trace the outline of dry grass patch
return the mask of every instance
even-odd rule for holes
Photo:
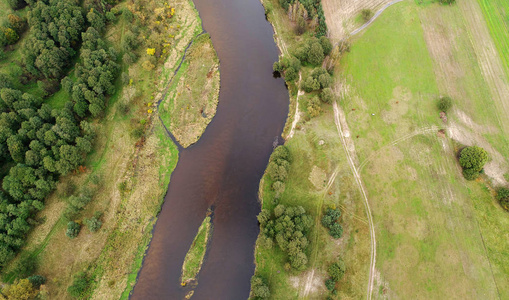
[[[163,120],[173,134],[182,146],[186,147],[196,142],[203,133],[206,127],[210,122],[215,114],[218,102],[220,82],[219,69],[219,61],[208,34],[204,34],[197,37],[188,51],[180,69],[172,81],[168,95],[163,101],[160,107]]]

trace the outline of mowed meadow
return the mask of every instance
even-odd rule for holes
[[[509,236],[509,215],[494,201],[492,186],[506,184],[508,156],[507,121],[501,108],[503,96],[497,95],[490,77],[483,71],[486,66],[478,59],[477,46],[471,39],[472,26],[463,6],[418,5],[412,1],[400,3],[386,10],[376,22],[352,41],[351,51],[341,59],[336,78],[341,78],[337,88],[355,146],[361,175],[367,190],[375,225],[377,244],[375,298],[395,297],[400,298],[436,299],[452,297],[462,299],[504,299],[509,297]],[[491,160],[482,179],[470,182],[463,178],[456,157],[458,150],[464,145],[480,145],[488,150]],[[436,104],[436,98],[449,94],[453,99],[453,109],[448,113],[446,122],[440,119]]]
[[[504,62],[506,70],[509,74],[509,1],[501,0],[477,0],[482,10],[483,14],[490,30],[491,34],[499,52],[500,56]]]

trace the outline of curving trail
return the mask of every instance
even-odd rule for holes
[[[355,35],[367,27],[372,23],[389,7],[397,3],[404,1],[405,0],[395,0],[385,5],[379,10],[378,10],[370,20],[361,26],[350,33],[350,37],[351,36]]]

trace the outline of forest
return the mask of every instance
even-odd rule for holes
[[[117,62],[119,54],[107,47],[101,36],[106,24],[115,17],[109,10],[116,1],[96,0],[85,1],[83,5],[73,0],[9,0],[9,4],[14,11],[0,27],[0,41],[2,52],[11,51],[22,35],[26,36],[20,48],[22,58],[21,75],[4,69],[0,75],[0,173],[1,177],[0,204],[0,268],[5,267],[25,244],[26,235],[37,222],[34,215],[44,208],[44,198],[53,191],[60,176],[76,171],[83,163],[86,156],[92,149],[94,138],[94,128],[90,122],[91,118],[100,118],[105,109],[108,96],[114,92],[113,81],[120,71]],[[63,88],[70,96],[59,109],[51,106],[43,100]],[[91,197],[80,197],[68,212],[69,216],[79,211]],[[31,93],[26,87],[36,84],[44,93]],[[22,9],[26,10],[26,14],[17,13]]]

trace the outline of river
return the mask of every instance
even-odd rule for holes
[[[273,39],[272,27],[265,19],[263,5],[257,0],[194,0],[195,5],[201,16],[204,28],[210,35],[220,61],[221,86],[217,113],[202,137],[195,145],[181,150],[178,164],[172,175],[165,201],[155,227],[153,237],[131,298],[136,299],[183,299],[189,288],[180,286],[179,279],[184,258],[209,207],[214,206],[214,229],[208,252],[198,279],[199,283],[194,293],[192,300],[207,299],[248,299],[250,287],[250,279],[254,272],[254,245],[259,231],[256,217],[260,209],[257,196],[259,183],[273,148],[273,142],[282,132],[288,111],[288,95],[283,79],[272,78],[272,65],[278,58],[278,50]]]

